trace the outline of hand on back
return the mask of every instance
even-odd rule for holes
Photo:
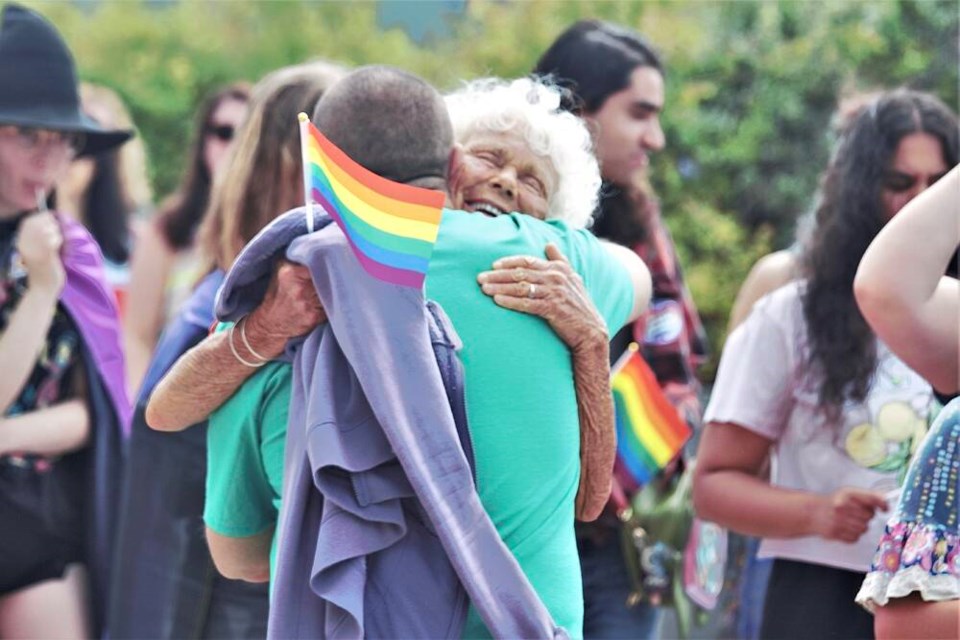
[[[554,244],[548,244],[545,250],[546,260],[530,256],[512,256],[501,259],[493,264],[494,270],[482,273],[478,278],[484,293],[492,297],[499,306],[544,318],[562,341],[574,352],[591,345],[609,340],[605,323],[586,290],[581,276],[573,270],[568,260]]]
[[[304,335],[320,324],[326,322],[327,316],[319,300],[309,270],[305,267],[282,259],[278,264],[263,302],[250,315],[246,326],[247,335],[255,344],[270,345],[262,349],[273,356],[280,354],[287,340]]]

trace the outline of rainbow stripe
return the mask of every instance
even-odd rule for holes
[[[616,427],[618,458],[640,486],[647,483],[679,453],[692,434],[690,428],[663,394],[654,374],[641,356],[636,344],[631,344],[629,350],[615,368],[612,378],[612,386],[616,415]]]
[[[304,164],[304,180],[308,201],[318,204],[326,210],[342,230],[355,254],[366,271],[374,277],[394,284],[418,288],[422,287],[438,232],[445,198],[443,193],[393,182],[371,172],[354,161],[324,136],[304,115],[300,114]]]

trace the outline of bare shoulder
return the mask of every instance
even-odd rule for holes
[[[743,286],[745,290],[750,289],[749,293],[751,298],[755,300],[785,285],[798,277],[799,269],[799,255],[789,250],[780,250],[762,257],[755,263],[747,277]]]
[[[744,281],[738,293],[731,312],[729,328],[731,330],[740,324],[750,313],[756,302],[771,293],[795,280],[799,274],[799,255],[789,250],[782,250],[765,255],[754,264]]]

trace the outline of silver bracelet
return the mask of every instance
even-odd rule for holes
[[[248,316],[245,316],[239,320],[236,326],[240,326],[240,332],[242,341],[245,347],[248,349],[249,353],[259,360],[264,361],[272,360],[261,355],[254,350],[248,340],[245,334],[245,322]]]
[[[267,362],[267,361],[256,363],[249,362],[241,357],[234,344],[233,336],[236,325],[232,325],[229,331],[228,340],[232,352],[236,359],[244,365],[248,367],[257,368],[264,366]]]

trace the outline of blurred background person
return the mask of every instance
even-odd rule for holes
[[[730,313],[728,328],[728,333],[733,331],[749,314],[755,302],[772,291],[802,276],[801,266],[802,248],[804,242],[809,239],[814,219],[815,203],[811,210],[800,217],[797,223],[794,242],[788,248],[773,252],[759,259],[753,266],[741,285]],[[856,93],[841,99],[831,122],[830,135],[832,140],[838,140],[843,131],[860,111],[882,94],[878,91]]]
[[[126,141],[132,132],[106,129],[82,113],[73,58],[56,29],[38,14],[14,4],[6,4],[0,18],[0,204],[0,408],[0,638],[99,637],[110,575],[109,554],[115,538],[115,510],[120,484],[122,440],[130,418],[116,308],[95,241],[80,223],[47,209],[53,192],[74,157],[107,152]]]
[[[960,285],[954,277],[941,275],[954,259],[960,240],[960,168],[956,167],[931,189],[910,202],[870,245],[861,263],[854,283],[857,302],[874,331],[913,368],[941,390],[944,402],[953,397],[941,412],[911,464],[899,502],[881,537],[871,568],[856,599],[874,613],[877,638],[960,638],[960,511],[958,479],[960,472],[960,369]]]
[[[203,277],[166,328],[147,371],[135,411],[123,499],[121,535],[115,558],[116,570],[110,610],[110,636],[117,638],[263,638],[266,633],[268,594],[266,586],[225,579],[215,569],[204,533],[203,515],[207,461],[207,422],[179,434],[152,432],[144,421],[144,409],[157,382],[183,353],[206,336],[213,321],[214,296],[226,270],[243,246],[274,217],[303,202],[298,112],[310,112],[323,93],[344,71],[338,66],[321,61],[278,69],[259,82],[251,93],[248,114],[225,161],[210,197],[210,205],[197,236]]]
[[[883,94],[856,115],[846,129],[824,176],[814,229],[802,257],[803,279],[784,286],[754,305],[753,311],[728,339],[709,405],[695,474],[694,499],[699,515],[735,530],[764,538],[759,554],[775,558],[767,593],[761,637],[796,638],[816,637],[873,638],[873,619],[853,603],[884,527],[881,516],[925,431],[933,400],[930,386],[877,339],[855,305],[852,282],[861,256],[877,233],[911,199],[942,177],[958,158],[958,124],[956,116],[933,95],[901,89]],[[772,483],[758,475],[769,454],[774,458]]]
[[[116,296],[121,319],[124,317],[130,274],[129,260],[136,227],[149,215],[152,204],[152,194],[147,174],[146,155],[141,139],[135,137],[119,148],[91,157],[76,158],[71,164],[66,175],[57,185],[57,209],[78,219],[90,231],[103,253],[107,276]],[[81,106],[87,115],[106,128],[134,130],[134,126],[128,110],[118,95],[110,88],[89,83],[80,83]]]
[[[208,96],[198,110],[196,128],[181,182],[177,190],[162,203],[155,218],[138,233],[131,269],[129,307],[130,311],[124,320],[125,348],[127,357],[129,386],[132,392],[137,392],[162,328],[173,316],[203,273],[196,244],[196,233],[208,205],[213,181],[227,154],[235,133],[245,117],[250,87],[245,83],[235,83]]]
[[[665,138],[660,122],[665,100],[664,69],[660,57],[638,33],[606,22],[590,20],[575,23],[553,42],[534,67],[534,74],[549,76],[571,92],[565,106],[582,117],[592,131],[603,182],[600,203],[592,231],[599,237],[632,248],[650,269],[654,287],[649,311],[613,336],[610,348],[611,363],[635,340],[669,400],[690,424],[699,426],[700,414],[696,369],[706,355],[705,333],[684,281],[673,243],[661,217],[659,205],[645,178],[651,155],[665,147]],[[635,588],[631,581],[621,544],[620,524],[611,509],[595,523],[578,525],[578,541],[585,599],[584,636],[590,638],[615,637],[656,638],[662,611],[648,602],[626,605]],[[618,469],[613,477],[628,498],[639,488],[629,475]]]
[[[810,211],[802,215],[797,223],[794,242],[787,248],[763,256],[753,266],[740,287],[730,313],[728,324],[728,335],[744,321],[758,300],[782,286],[802,277],[801,263],[804,243],[809,240],[813,224],[816,204]],[[738,637],[748,640],[759,639],[766,589],[773,561],[769,558],[758,558],[756,554],[760,543],[760,538],[738,536],[733,534],[732,543],[742,542],[741,560],[743,569],[738,576],[735,627]],[[842,99],[833,119],[830,135],[836,141],[860,110],[878,97],[880,92],[856,93]],[[768,478],[771,470],[767,462],[760,471],[760,476]]]

